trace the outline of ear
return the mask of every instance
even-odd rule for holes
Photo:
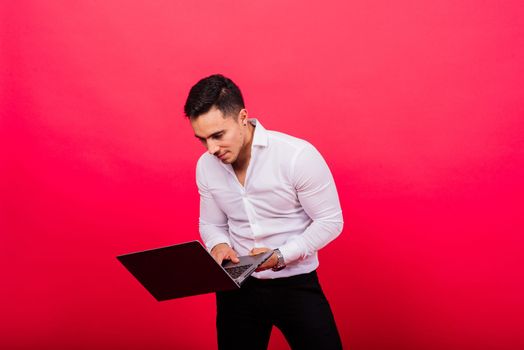
[[[246,125],[247,124],[248,114],[247,110],[245,109],[241,109],[239,113],[239,121],[242,125]]]

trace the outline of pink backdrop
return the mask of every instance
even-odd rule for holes
[[[215,347],[213,294],[158,303],[116,262],[115,255],[197,238],[198,198],[194,181],[194,164],[203,150],[181,112],[189,87],[203,76],[219,72],[231,77],[243,88],[250,116],[259,118],[266,128],[281,131],[312,141],[326,158],[336,179],[346,221],[344,233],[321,253],[319,274],[334,311],[345,347],[352,349],[524,349],[524,260],[523,256],[524,136],[524,8],[521,1],[324,1],[309,5],[300,1],[40,1],[3,1],[0,6],[0,295],[0,349],[207,349]],[[280,332],[273,332],[270,349],[287,349]]]

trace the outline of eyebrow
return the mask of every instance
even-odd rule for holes
[[[207,137],[208,138],[215,136],[217,136],[219,134],[224,132],[224,130],[220,130],[218,131],[217,131]],[[199,136],[195,134],[194,136],[199,139],[202,140],[206,139],[206,138]]]

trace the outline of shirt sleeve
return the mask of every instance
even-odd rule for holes
[[[199,232],[204,243],[209,251],[216,245],[220,243],[226,243],[231,246],[229,238],[229,230],[227,217],[217,204],[208,188],[203,167],[202,160],[201,158],[197,164],[196,176],[196,180],[200,197]]]
[[[305,258],[315,253],[334,239],[341,233],[343,226],[343,217],[338,195],[333,177],[325,161],[318,151],[311,145],[306,145],[297,155],[291,164],[291,179],[297,193],[298,198],[306,214],[311,218],[312,222],[303,233],[286,242],[280,249],[286,263]]]

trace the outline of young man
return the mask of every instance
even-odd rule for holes
[[[293,349],[341,349],[341,342],[330,307],[322,291],[315,271],[319,264],[317,251],[339,235],[343,226],[343,219],[335,184],[328,167],[319,152],[308,142],[282,133],[266,130],[257,119],[249,119],[240,90],[231,80],[221,75],[213,75],[199,81],[190,91],[184,109],[196,136],[208,150],[197,162],[196,178],[200,196],[200,213],[199,226],[201,237],[218,264],[225,259],[237,262],[239,255],[255,254],[272,249],[274,254],[249,279],[242,288],[234,291],[217,293],[217,329],[219,349],[266,349],[273,324],[280,329]]]

